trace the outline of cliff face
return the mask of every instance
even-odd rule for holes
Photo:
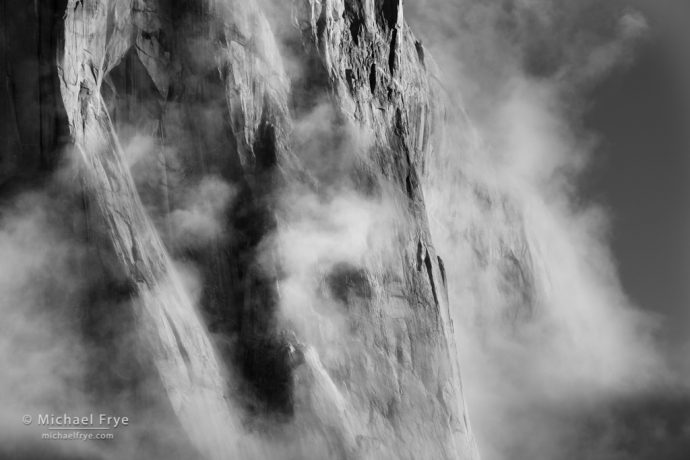
[[[426,161],[438,145],[443,111],[428,69],[434,64],[405,22],[402,0],[299,0],[290,5],[265,5],[245,1],[69,0],[65,8],[64,35],[57,66],[62,97],[92,219],[100,237],[92,239],[115,259],[116,270],[131,296],[141,353],[152,361],[174,411],[194,446],[207,458],[226,458],[239,452],[242,458],[478,458],[464,402],[443,264],[431,241],[422,184]],[[291,198],[303,193],[327,201],[343,190],[365,203],[384,203],[392,214],[363,254],[338,263],[316,264],[308,273],[318,288],[310,292],[316,315],[302,317],[285,309],[289,289],[284,250],[272,243],[292,227]],[[229,186],[236,198],[219,206],[218,216],[223,232],[233,236],[181,242],[171,227],[176,211],[189,196],[188,184],[208,184],[209,177]],[[301,126],[320,109],[330,114],[333,133],[358,133],[333,138],[332,164],[309,156]],[[123,146],[133,130],[153,140],[143,154],[158,166],[144,173]],[[190,294],[173,259],[189,261],[198,267],[202,280],[198,303]],[[332,335],[322,333],[330,313],[318,305],[336,305],[344,326]],[[274,13],[289,15],[289,25]]]
[[[53,2],[41,1],[32,3],[20,3],[4,2],[0,26],[0,72],[2,79],[0,90],[0,104],[4,109],[0,115],[0,148],[2,152],[0,160],[0,182],[5,186],[10,179],[25,178],[35,171],[48,170],[56,165],[56,157],[53,153],[57,144],[65,142],[68,135],[59,93],[59,83],[55,69],[55,54],[59,37],[62,32],[60,19],[64,10],[64,1]]]

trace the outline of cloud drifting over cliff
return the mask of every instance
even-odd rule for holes
[[[650,411],[637,403],[630,411],[625,401],[654,393],[669,374],[654,342],[655,319],[635,308],[620,286],[609,244],[610,222],[604,209],[581,198],[577,180],[588,168],[595,139],[580,124],[585,91],[606,75],[633,62],[636,44],[645,39],[648,21],[638,12],[599,1],[520,0],[493,2],[461,0],[419,0],[405,3],[406,16],[439,62],[443,96],[448,100],[446,139],[428,165],[424,190],[435,244],[445,263],[470,414],[484,460],[624,459],[631,447],[622,440],[650,431],[649,425],[625,426],[623,416]],[[356,328],[377,338],[377,322],[367,324],[370,299],[402,282],[392,267],[400,258],[400,235],[393,228],[418,217],[399,212],[384,186],[367,183],[367,172],[357,155],[371,148],[370,134],[342,122],[331,105],[314,95],[294,102],[302,111],[292,123],[294,146],[306,172],[270,197],[272,217],[265,227],[250,213],[247,233],[268,232],[241,252],[250,261],[238,271],[264,269],[260,277],[247,276],[236,305],[222,297],[222,308],[238,308],[238,319],[260,313],[250,297],[260,295],[264,276],[277,286],[279,345],[289,351],[279,357],[302,362],[294,373],[304,384],[295,391],[296,422],[272,426],[272,415],[245,430],[244,424],[216,427],[218,438],[255,452],[255,458],[297,458],[358,457],[357,449],[379,441],[361,436],[373,422],[373,402],[364,400],[361,420],[356,417],[323,363],[367,361],[368,370],[351,378],[358,390],[372,386],[386,419],[395,419],[402,379],[394,374],[414,354],[401,346],[389,355],[397,364],[360,358],[362,342],[347,330]],[[53,226],[69,214],[44,192],[21,197],[0,219],[0,248],[7,257],[0,262],[0,317],[0,359],[6,372],[0,380],[1,429],[13,435],[22,413],[44,409],[22,405],[49,397],[57,413],[66,406],[91,411],[87,392],[69,386],[72,380],[102,382],[113,375],[90,381],[82,358],[99,362],[115,374],[124,369],[126,392],[138,377],[145,394],[163,389],[129,367],[131,355],[145,355],[132,344],[104,340],[103,348],[119,348],[120,356],[85,349],[82,325],[62,323],[75,316],[72,303],[82,304],[94,285],[70,275],[74,265],[89,265],[81,243]],[[164,145],[150,134],[119,132],[138,191],[170,252],[184,260],[177,272],[195,305],[202,303],[206,280],[191,258],[231,258],[219,241],[233,240],[230,210],[243,200],[218,171],[195,163],[184,172],[185,155],[210,156],[205,142],[194,148],[181,127],[170,125],[175,135]],[[103,456],[173,457],[157,443],[173,451],[185,440],[172,413],[140,410],[134,415],[154,427],[126,438],[119,452],[94,452]],[[106,323],[92,330],[122,333],[107,327],[122,318],[110,316],[129,308],[93,301],[86,309]],[[223,113],[202,106],[204,135],[227,130]],[[130,302],[131,288],[106,275],[109,303]],[[281,26],[274,33],[289,35],[286,2],[263,1]],[[287,54],[286,63],[295,80],[308,80],[310,69]],[[190,421],[204,432],[215,428],[197,423],[208,407],[200,405]],[[244,421],[256,415],[232,401],[231,411]],[[254,357],[272,353],[263,341],[256,340]],[[156,439],[150,449],[142,451],[138,436]],[[394,444],[401,440],[400,430],[396,426],[387,432]],[[368,272],[383,272],[386,284],[373,281]],[[229,145],[219,141],[218,155],[225,159]],[[199,50],[194,60],[216,62]],[[405,327],[400,343],[415,340]],[[226,337],[229,349],[237,345],[235,335]],[[424,399],[444,399],[445,389]],[[253,436],[269,424],[269,436]],[[237,278],[217,276],[223,285]],[[74,220],[91,222],[80,214]]]
[[[153,457],[186,458],[196,455],[187,445],[177,421],[160,396],[163,390],[145,355],[139,351],[140,338],[131,328],[130,293],[119,277],[110,256],[86,244],[101,237],[97,220],[84,209],[79,190],[78,169],[69,152],[64,155],[64,164],[54,173],[33,186],[27,186],[3,196],[0,215],[0,285],[0,405],[3,409],[0,418],[0,458],[26,459],[63,458],[149,458]],[[43,440],[42,435],[48,432],[48,425],[38,425],[38,415],[47,414],[83,417],[92,414],[97,421],[101,413],[128,418],[130,423],[113,430],[114,440],[84,441]],[[24,414],[33,417],[32,423],[26,426],[22,421]]]
[[[449,271],[449,288],[470,414],[485,460],[519,459],[629,458],[623,432],[628,429],[622,419],[612,416],[614,401],[636,399],[673,380],[654,341],[655,319],[634,306],[621,287],[609,245],[611,223],[604,208],[581,199],[578,180],[590,164],[595,138],[581,126],[586,91],[607,75],[632,63],[636,45],[645,40],[648,26],[645,16],[619,3],[594,1],[564,2],[554,0],[479,2],[429,0],[407,5],[407,18],[437,59],[443,90],[451,102],[446,141],[427,173],[426,194],[435,241]]]

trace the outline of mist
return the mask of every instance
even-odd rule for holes
[[[84,223],[89,222],[80,189],[79,168],[73,152],[68,148],[63,154],[60,169],[31,186],[3,197],[0,219],[0,246],[3,256],[0,268],[1,325],[0,360],[3,370],[0,382],[2,413],[0,422],[3,432],[0,441],[0,457],[16,459],[63,458],[146,458],[163,455],[173,458],[189,458],[196,455],[179,437],[181,429],[166,402],[160,398],[160,385],[157,374],[150,369],[146,356],[137,353],[141,338],[128,329],[132,322],[130,297],[113,295],[114,291],[127,289],[118,285],[117,274],[107,271],[114,266],[107,253],[96,253],[88,243],[88,238],[98,238],[98,230],[92,230],[87,238]],[[39,414],[65,414],[76,416],[105,413],[128,417],[132,424],[116,429],[112,440],[92,441],[54,441],[40,440],[47,428],[37,425]],[[25,414],[33,418],[29,425],[21,424]],[[105,271],[88,268],[105,262]],[[104,289],[111,289],[105,297]]]
[[[653,436],[619,409],[669,393],[684,394],[682,376],[672,370],[659,342],[659,317],[635,304],[623,290],[611,249],[612,221],[608,208],[583,197],[581,179],[592,165],[597,138],[583,128],[587,91],[612,72],[621,72],[635,60],[636,50],[648,37],[648,24],[644,13],[622,3],[537,1],[495,3],[427,1],[408,6],[408,19],[419,31],[439,63],[439,79],[449,100],[446,141],[429,164],[425,189],[437,251],[446,257],[451,303],[471,418],[484,459],[657,458],[649,451],[630,439]],[[680,451],[671,447],[666,458],[676,458]],[[668,414],[676,413],[684,403],[678,402],[677,411],[666,403]]]
[[[404,2],[234,2],[229,0],[127,12],[126,2],[115,2],[102,18],[75,3],[65,60],[60,61],[61,86],[75,146],[65,150],[61,167],[3,199],[0,216],[0,407],[0,455],[12,458],[224,458],[235,454],[249,459],[400,458],[465,458],[491,460],[676,460],[687,452],[690,402],[683,352],[663,347],[663,316],[637,303],[624,288],[612,243],[617,225],[613,211],[591,197],[584,186],[601,141],[583,122],[597,84],[633,65],[654,24],[648,9],[605,0],[421,0]],[[116,432],[116,440],[36,445],[40,429],[21,425],[23,414],[61,413],[112,413],[129,417],[134,425]],[[74,31],[105,18],[109,28],[103,49]],[[82,47],[102,56],[96,71],[70,51]]]

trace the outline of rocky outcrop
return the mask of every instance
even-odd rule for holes
[[[140,344],[153,363],[173,408],[195,447],[208,459],[240,454],[241,458],[398,458],[478,459],[465,405],[452,330],[444,266],[431,240],[422,183],[426,162],[439,140],[442,109],[429,70],[434,62],[405,22],[401,0],[297,0],[289,7],[276,3],[269,12],[284,11],[290,19],[288,28],[278,15],[262,11],[257,1],[70,0],[65,8],[64,41],[58,64],[61,94],[88,195],[105,234],[108,246],[131,292]],[[381,202],[394,211],[385,232],[386,245],[373,245],[353,263],[330,265],[316,272],[324,299],[342,306],[347,332],[317,339],[292,324],[281,311],[283,277],[279,252],[265,243],[286,226],[285,196],[300,188],[320,197],[343,187],[364,200]],[[222,211],[222,223],[234,238],[215,238],[193,247],[178,246],[165,223],[184,193],[183,182],[210,176],[222,178],[239,196]],[[315,166],[304,154],[297,127],[308,113],[321,104],[334,114],[334,131],[352,129],[367,140],[354,147],[345,135],[336,174]],[[132,126],[157,141],[146,155],[155,155],[162,166],[140,182],[136,164],[130,168],[122,139]],[[173,257],[194,261],[204,277],[198,306],[181,283]],[[178,151],[173,159],[165,153],[173,147]]]

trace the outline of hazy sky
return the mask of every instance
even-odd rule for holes
[[[612,73],[591,92],[585,123],[599,138],[591,171],[585,181],[584,191],[591,197],[605,204],[614,220],[611,245],[618,263],[624,289],[640,307],[669,316],[663,322],[662,335],[681,340],[687,331],[684,323],[688,301],[688,253],[686,246],[688,231],[688,154],[687,105],[684,100],[684,80],[676,61],[679,57],[673,51],[673,42],[663,24],[651,18],[649,39],[638,48],[636,58],[630,66]]]

